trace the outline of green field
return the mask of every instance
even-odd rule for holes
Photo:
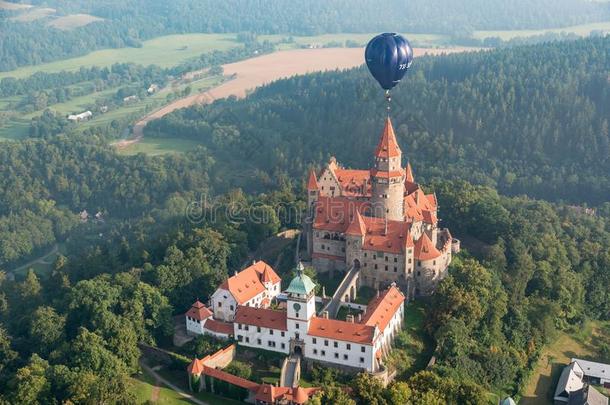
[[[177,65],[184,61],[215,50],[226,50],[238,46],[234,34],[185,34],[164,36],[143,42],[142,48],[130,48],[108,49],[93,52],[81,57],[37,65],[23,67],[9,72],[0,72],[0,79],[7,77],[23,78],[40,71],[50,73],[64,70],[71,71],[78,70],[81,66],[88,67],[96,66],[105,67],[117,63],[124,63],[131,62],[144,65],[154,64],[166,68]]]
[[[119,151],[120,154],[127,155],[135,155],[141,153],[148,155],[154,156],[172,153],[183,153],[192,150],[201,144],[198,141],[176,138],[144,138],[139,142]]]
[[[573,33],[580,36],[588,36],[592,31],[599,30],[610,32],[610,22],[606,22],[585,24],[561,28],[533,30],[517,30],[495,31],[475,31],[473,37],[477,39],[484,39],[488,37],[499,37],[503,40],[509,40],[513,38],[534,36],[549,33]]]
[[[602,358],[600,348],[602,343],[610,344],[610,322],[588,322],[581,329],[568,333],[563,333],[550,345],[543,350],[537,365],[530,378],[529,383],[524,392],[520,404],[524,405],[551,404],[554,390],[563,367],[569,364],[571,358],[575,357],[597,361],[610,362],[610,358]],[[600,389],[605,395],[610,395],[609,389],[604,392]]]

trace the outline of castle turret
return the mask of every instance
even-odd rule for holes
[[[298,340],[303,338],[308,329],[310,320],[315,314],[315,284],[308,276],[304,274],[303,264],[299,262],[297,269],[297,275],[290,283],[285,292],[287,295],[287,312],[288,330],[294,332],[294,338]]]
[[[316,176],[315,171],[312,169],[309,174],[309,178],[307,183],[308,203],[309,208],[318,200],[319,192],[319,187]]]
[[[398,145],[390,119],[388,117],[378,145],[375,151],[375,162],[374,167],[371,171],[372,191],[372,212],[374,216],[394,220],[400,221],[404,219],[404,189],[405,173],[401,165],[402,153]]]

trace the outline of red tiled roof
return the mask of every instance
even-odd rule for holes
[[[356,210],[362,213],[371,206],[369,202],[353,200],[343,197],[324,197],[320,196],[314,207],[315,213],[314,229],[319,230],[325,230],[331,232],[345,232],[349,225],[351,219]]]
[[[195,358],[194,358],[187,368],[188,373],[194,375],[199,375],[204,369],[204,365],[202,360]]]
[[[406,169],[405,172],[405,179],[406,181],[411,183],[415,183],[415,182],[412,170],[410,163],[407,163]]]
[[[405,247],[413,246],[413,241],[410,232],[411,222],[387,220],[387,233],[386,230],[386,220],[381,218],[363,216],[366,232],[363,247],[366,250],[381,251],[394,254],[398,254],[404,252]]]
[[[378,145],[375,151],[375,156],[380,158],[384,158],[395,157],[400,156],[401,152],[397,142],[390,118],[388,117],[386,120],[384,128]]]
[[[209,376],[239,387],[254,391],[259,389],[259,384],[253,382],[237,376],[231,374],[223,371],[219,369],[204,366],[204,374]]]
[[[375,169],[371,169],[371,177],[384,178],[384,179],[398,177],[402,177],[404,173],[403,172],[402,170],[390,171],[382,171]]]
[[[354,323],[338,320],[314,317],[310,321],[310,325],[308,331],[308,335],[319,337],[364,344],[372,344],[375,330],[373,327],[359,323]]]
[[[417,260],[421,260],[423,261],[435,259],[441,256],[441,252],[439,252],[425,232],[424,232],[417,242],[415,244],[415,248],[414,255]]]
[[[348,235],[360,236],[364,236],[366,232],[366,227],[364,221],[360,212],[356,210],[355,216],[353,215],[350,223],[345,233]]]
[[[333,171],[340,184],[343,196],[370,196],[372,188],[370,178],[371,174],[369,170],[359,170],[338,168]]]
[[[236,312],[234,323],[250,325],[286,331],[287,329],[287,313],[284,311],[279,311],[268,309],[242,306],[238,306]]]
[[[261,302],[261,307],[266,308],[269,306],[270,302],[271,302],[269,298],[264,298]]]
[[[209,319],[204,323],[204,328],[216,333],[230,335],[234,333],[233,323],[219,321],[214,319]]]
[[[310,170],[309,179],[308,178],[307,189],[309,191],[317,191],[319,186],[318,185],[314,169]]]
[[[201,321],[211,316],[212,316],[212,312],[207,308],[198,299],[186,313],[185,316],[187,316],[195,319]]]
[[[423,217],[423,221],[427,223],[436,225],[438,221],[436,215],[432,212],[427,210],[423,210],[425,211],[422,211]]]
[[[256,401],[260,401],[265,402],[269,404],[274,403],[278,397],[284,396],[290,389],[289,387],[276,387],[272,385],[268,384],[261,384],[258,389],[255,398]]]
[[[404,295],[401,292],[396,286],[392,285],[377,297],[369,302],[366,312],[361,322],[366,325],[373,326],[377,325],[382,332],[386,327],[398,309],[405,299]]]
[[[230,291],[238,304],[243,304],[264,291],[265,291],[265,288],[260,279],[267,273],[266,277],[271,280],[274,285],[282,280],[279,277],[268,264],[263,261],[259,261],[233,276],[221,284],[220,288]]]

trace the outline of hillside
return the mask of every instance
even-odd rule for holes
[[[0,38],[0,70],[10,70],[22,65],[32,65],[82,55],[95,49],[139,46],[143,40],[166,34],[248,32],[263,34],[310,35],[324,33],[357,33],[394,30],[404,32],[446,34],[459,38],[468,38],[476,30],[555,29],[577,24],[610,21],[610,4],[580,0],[537,0],[533,1],[471,0],[456,2],[449,0],[388,0],[380,7],[376,0],[316,0],[289,4],[281,0],[244,2],[236,0],[218,1],[181,0],[168,2],[162,0],[90,1],[32,0],[31,4],[39,10],[34,19],[31,15],[36,9],[8,6],[0,7],[0,16],[10,17],[0,19],[0,31],[8,33]],[[50,15],[48,10],[56,10]]]
[[[493,186],[507,194],[527,194],[533,197],[596,205],[608,200],[610,187],[610,140],[608,128],[610,117],[610,84],[607,73],[610,68],[610,37],[483,52],[418,59],[404,81],[393,92],[392,115],[397,134],[407,157],[424,180],[436,178],[458,178]],[[310,164],[321,165],[332,153],[346,165],[355,167],[368,164],[369,154],[382,124],[384,102],[381,91],[365,70],[361,68],[344,72],[325,73],[283,80],[261,89],[243,101],[230,100],[218,102],[210,107],[196,107],[178,111],[150,124],[145,131],[146,136],[180,137],[199,140],[220,155],[230,150],[224,162],[230,165],[246,159],[268,174],[280,169],[292,176],[302,176]]]

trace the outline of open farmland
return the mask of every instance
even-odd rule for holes
[[[16,17],[11,17],[11,20],[21,22],[29,22],[44,18],[54,14],[56,10],[52,8],[30,8],[28,9],[22,9],[26,11],[20,13]]]
[[[52,20],[47,24],[48,26],[62,30],[68,30],[84,26],[97,21],[103,21],[103,19],[101,18],[86,14],[73,14],[70,15],[59,17]]]
[[[217,99],[225,98],[231,96],[242,98],[246,96],[247,92],[276,80],[302,74],[339,69],[347,69],[359,66],[363,63],[364,48],[325,48],[321,49],[300,49],[277,52],[229,64],[223,65],[224,74],[235,78],[205,92],[192,95],[176,101],[148,115],[134,125],[132,139],[121,141],[116,144],[118,148],[126,148],[139,142],[143,136],[143,129],[149,121],[160,118],[173,111],[193,105],[210,103]],[[415,57],[429,54],[434,55],[472,50],[474,48],[415,48]]]
[[[186,34],[184,35],[170,35],[160,37],[144,42],[142,48],[129,48],[107,49],[93,52],[85,56],[32,66],[23,67],[12,71],[0,72],[0,79],[7,77],[13,77],[20,78],[27,77],[39,71],[48,73],[59,72],[63,70],[70,71],[78,70],[81,66],[88,67],[96,66],[101,67],[107,67],[117,63],[126,63],[130,62],[145,65],[154,64],[166,68],[172,67],[184,61],[215,50],[226,50],[238,46],[234,34]]]

